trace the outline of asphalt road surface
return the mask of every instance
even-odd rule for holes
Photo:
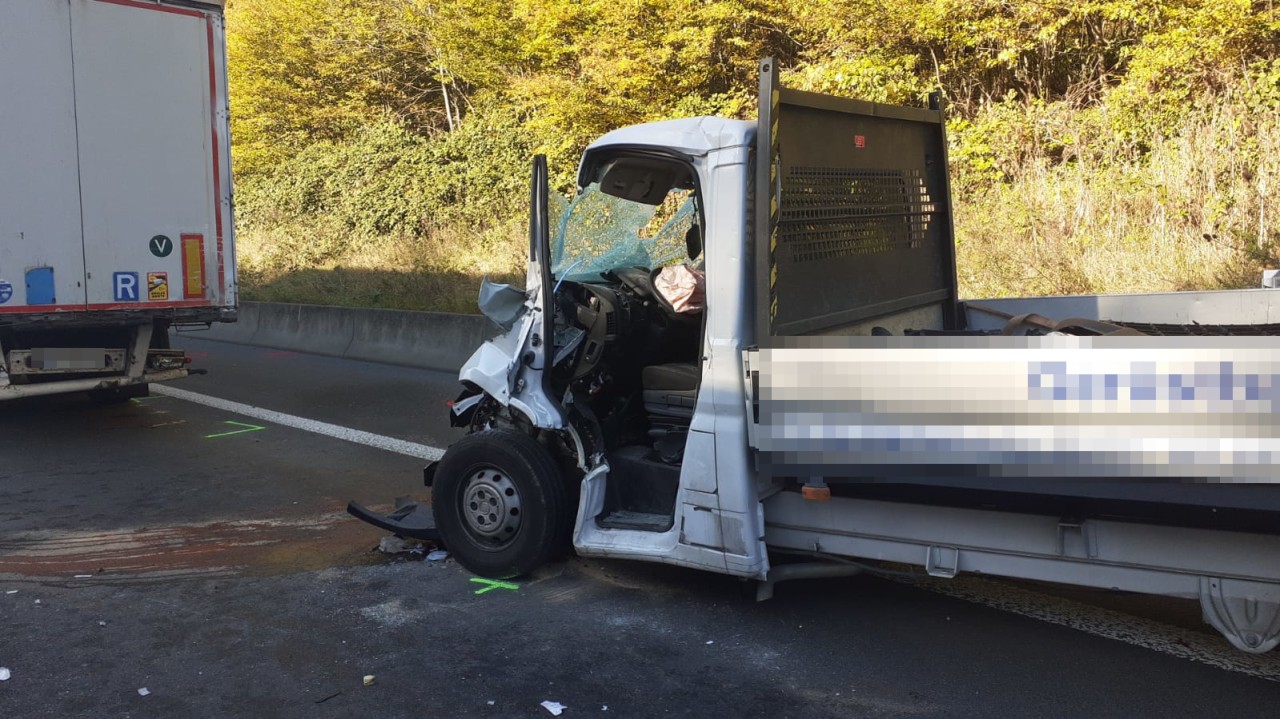
[[[395,495],[421,495],[421,457],[453,441],[444,403],[458,394],[453,375],[228,344],[183,335],[178,340],[210,374],[169,385],[175,392],[115,406],[98,406],[77,395],[0,405],[0,664],[11,676],[0,683],[0,717],[551,717],[542,701],[563,704],[563,717],[1272,717],[1280,710],[1280,654],[1244,656],[1199,623],[1193,603],[985,580],[911,581],[871,576],[783,583],[773,600],[757,604],[750,584],[717,575],[637,563],[566,559],[509,586],[481,583],[451,561],[409,560],[372,551],[384,534],[345,515],[348,498],[388,506]]]

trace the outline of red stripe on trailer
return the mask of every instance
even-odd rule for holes
[[[98,2],[129,7],[151,10],[193,17],[206,18],[205,14],[197,10],[165,6],[140,2],[136,0],[97,0]]]
[[[177,308],[206,307],[216,306],[208,300],[198,299],[167,302],[146,303],[141,305],[137,302],[61,305],[36,305],[9,307],[0,307],[0,314],[35,314],[108,310],[127,310]]]
[[[224,293],[226,287],[225,276],[224,247],[220,179],[220,165],[218,137],[216,67],[215,58],[213,25],[211,19],[206,17],[211,120],[215,219],[215,242],[217,257],[218,294]]]

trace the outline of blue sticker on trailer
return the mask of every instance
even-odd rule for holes
[[[56,305],[56,287],[53,267],[35,267],[27,270],[25,274],[26,294],[27,304],[32,306],[43,305]]]
[[[0,304],[5,304],[11,300],[13,293],[13,288],[12,284],[4,280],[0,280]]]
[[[135,272],[114,272],[113,277],[114,299],[118,302],[138,302],[140,294],[139,279],[139,273]]]

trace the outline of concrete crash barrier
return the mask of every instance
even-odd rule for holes
[[[238,321],[234,323],[216,323],[208,332],[192,333],[196,337],[339,357],[456,372],[482,342],[502,331],[481,315],[352,308],[295,304],[245,302],[240,304]]]

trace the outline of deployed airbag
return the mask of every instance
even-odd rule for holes
[[[691,314],[701,312],[705,307],[705,274],[701,271],[684,264],[663,268],[657,275],[654,282],[656,290],[675,312],[683,314]]]

